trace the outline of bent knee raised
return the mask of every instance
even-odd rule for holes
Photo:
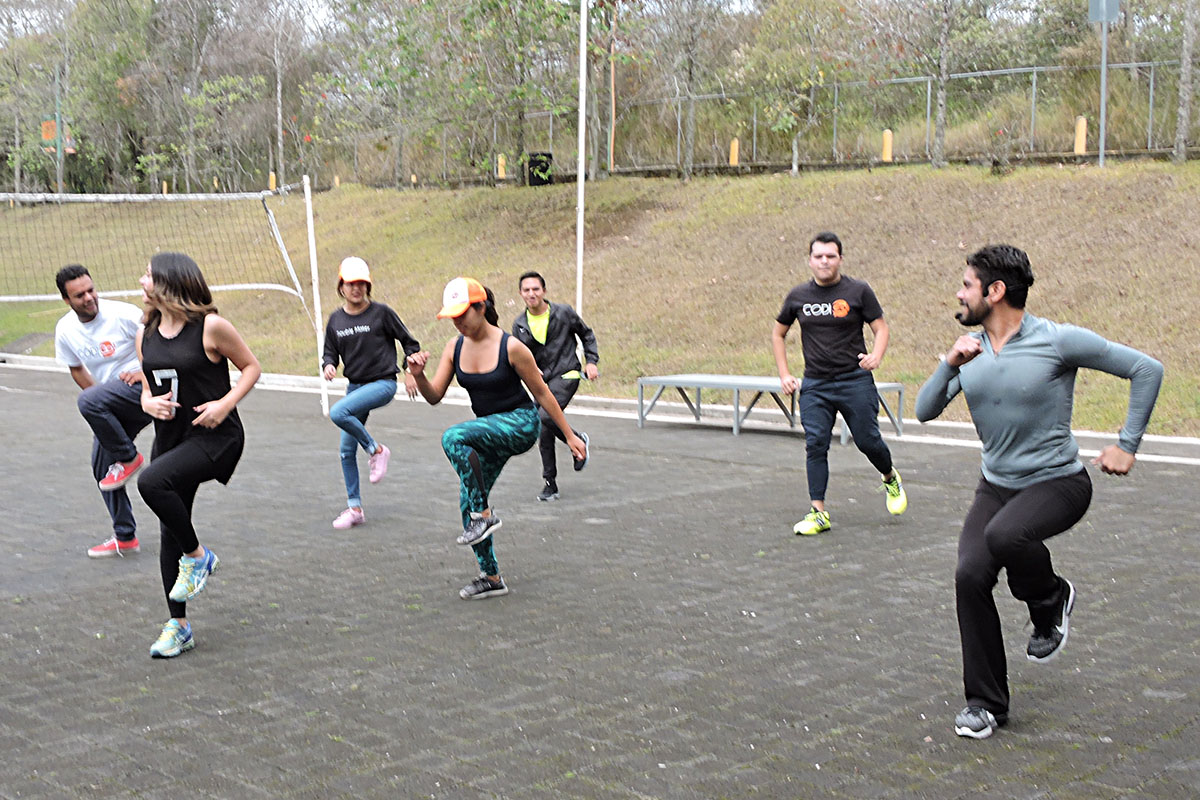
[[[81,414],[88,415],[105,411],[105,405],[104,401],[105,393],[104,389],[98,385],[93,385],[80,393],[77,399],[77,407]]]

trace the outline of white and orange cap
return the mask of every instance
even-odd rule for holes
[[[363,282],[372,283],[368,264],[362,258],[356,257],[347,257],[341,263],[339,269],[339,281],[346,283],[362,281]]]
[[[471,304],[487,301],[487,293],[483,286],[474,278],[459,277],[450,281],[446,286],[443,293],[443,306],[437,315],[437,319],[454,318],[461,316]]]

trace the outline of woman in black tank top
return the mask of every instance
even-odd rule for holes
[[[233,326],[217,314],[207,284],[194,261],[181,253],[161,253],[154,256],[140,281],[147,310],[145,329],[138,334],[137,347],[144,374],[141,408],[154,419],[155,433],[151,464],[141,471],[137,486],[143,499],[160,520],[161,537],[160,566],[170,617],[151,649],[152,658],[171,658],[195,646],[191,628],[186,616],[186,602],[200,593],[219,562],[217,555],[199,543],[190,515],[198,485],[211,479],[227,484],[243,452],[244,432],[236,407],[262,374],[259,363]],[[230,385],[229,362],[242,372],[235,387]]]
[[[561,430],[572,431],[557,401],[546,385],[528,347],[498,328],[493,293],[472,278],[456,278],[447,285],[439,318],[451,318],[460,335],[446,344],[432,379],[423,374],[431,354],[426,350],[408,357],[409,368],[423,397],[434,406],[442,400],[453,377],[468,393],[477,418],[449,428],[443,436],[443,449],[459,476],[463,532],[457,543],[473,546],[481,575],[460,590],[460,597],[469,600],[505,595],[509,591],[499,572],[493,549],[493,534],[502,523],[489,504],[488,495],[507,459],[531,449],[541,429],[538,414],[529,393]],[[577,459],[585,456],[585,443],[571,432],[566,442]]]

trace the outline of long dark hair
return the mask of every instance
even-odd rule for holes
[[[475,307],[483,311],[486,320],[490,325],[498,326],[499,317],[495,307],[495,301],[494,294],[490,288],[484,286],[487,301],[471,304]]]
[[[147,333],[157,330],[164,310],[174,315],[185,317],[190,322],[201,321],[208,314],[217,313],[217,307],[213,304],[211,292],[198,266],[193,259],[182,253],[166,252],[153,255],[150,260],[150,270],[153,287],[147,295],[150,303],[144,320]]]

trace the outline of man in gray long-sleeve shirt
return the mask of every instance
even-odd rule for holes
[[[1013,246],[987,246],[970,256],[957,297],[962,308],[956,316],[963,326],[982,325],[983,331],[961,336],[917,395],[917,418],[923,422],[934,419],[960,391],[964,394],[982,445],[982,475],[960,536],[955,580],[967,706],[955,718],[955,732],[963,737],[986,738],[1008,721],[1009,695],[1003,639],[993,591],[1003,567],[1013,596],[1027,604],[1034,629],[1026,650],[1028,660],[1043,663],[1058,655],[1067,638],[1075,596],[1074,585],[1054,572],[1045,540],[1072,527],[1085,515],[1093,489],[1070,428],[1075,376],[1080,366],[1099,370],[1131,380],[1129,409],[1116,444],[1105,447],[1093,461],[1105,474],[1126,475],[1131,469],[1161,384],[1163,368],[1157,360],[1081,328],[1055,323],[1026,313],[1023,306],[1034,277],[1026,254]]]

